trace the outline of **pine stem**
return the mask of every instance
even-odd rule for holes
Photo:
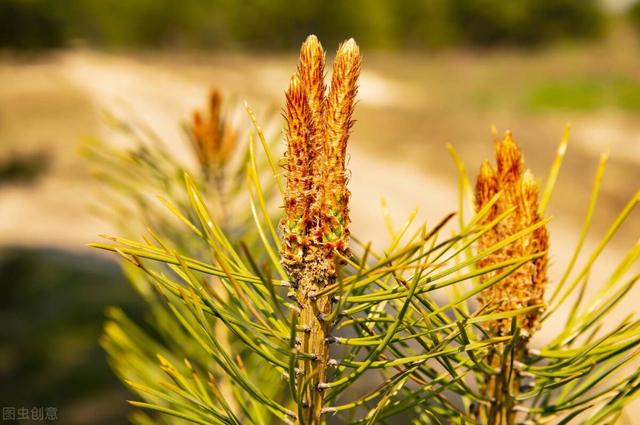
[[[332,304],[330,296],[326,295],[316,297],[315,294],[335,280],[332,274],[324,273],[330,259],[321,258],[306,264],[298,289],[298,301],[301,307],[300,318],[300,325],[302,326],[301,351],[311,356],[300,360],[299,365],[301,372],[298,378],[298,386],[302,391],[300,401],[303,407],[304,423],[310,425],[317,425],[322,423],[322,414],[324,406],[324,392],[321,386],[327,379],[327,367],[330,357],[329,345],[326,339],[330,337],[331,323],[325,319],[331,316]]]
[[[329,324],[321,318],[331,315],[331,303],[326,295],[314,301],[308,298],[301,312],[301,322],[305,330],[302,344],[304,352],[311,354],[314,358],[301,361],[301,368],[303,372],[300,378],[304,382],[300,384],[305,385],[302,399],[305,415],[305,423],[313,425],[322,423],[321,417],[324,404],[324,392],[318,385],[326,382],[327,370],[327,364],[329,360],[329,347],[326,341],[329,336]]]
[[[504,346],[498,346],[496,351],[491,354],[488,360],[490,364],[498,370],[498,373],[489,375],[486,379],[485,383],[484,390],[490,399],[490,403],[480,407],[476,415],[476,423],[485,425],[516,425],[518,413],[516,409],[517,403],[517,396],[519,395],[521,379],[520,373],[513,366],[514,361],[518,361],[522,359],[526,348],[524,345],[508,351],[504,356],[499,353],[504,352]]]

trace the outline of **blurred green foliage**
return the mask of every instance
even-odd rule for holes
[[[459,44],[490,46],[503,44],[532,45],[547,43],[563,38],[585,38],[597,36],[603,31],[604,14],[596,0],[376,0],[313,0],[293,2],[282,0],[185,0],[178,2],[167,0],[1,0],[0,5],[0,46],[20,48],[44,48],[64,45],[75,39],[83,39],[95,45],[109,47],[175,47],[217,48],[240,47],[277,49],[292,48],[309,33],[316,33],[329,46],[349,36],[356,37],[361,45],[371,48],[433,48]]]
[[[10,47],[22,49],[57,47],[65,42],[63,31],[63,22],[56,17],[51,9],[43,2],[30,2],[18,0],[3,0],[0,4],[0,47]]]
[[[27,154],[25,153],[11,153],[5,158],[0,157],[0,185],[7,183],[32,183],[46,172],[50,163],[50,158],[47,152],[42,151]]]
[[[591,78],[587,77],[578,79],[574,78],[563,80],[551,81],[540,84],[531,88],[526,97],[526,106],[535,109],[558,109],[591,110],[604,107],[614,107],[629,110],[640,110],[640,82],[623,76],[606,78],[595,76]]]
[[[640,1],[637,1],[630,7],[629,12],[629,17],[633,26],[634,26],[638,33],[640,33]]]
[[[581,0],[520,0],[510,1],[488,0],[451,0],[458,27],[464,29],[460,36],[468,43],[486,45],[501,43],[523,44],[528,45],[545,43],[564,38],[594,37],[600,35],[604,28],[603,12],[595,1]]]
[[[81,424],[108,425],[125,423],[129,408],[122,400],[128,396],[110,369],[98,342],[106,306],[118,303],[139,321],[143,315],[143,308],[115,264],[95,256],[76,254],[60,250],[2,247],[0,251],[0,288],[3,294],[0,304],[0,341],[0,398],[4,407],[57,407],[59,422],[70,425]]]

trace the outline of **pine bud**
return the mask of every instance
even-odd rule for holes
[[[506,133],[504,139],[496,143],[496,169],[487,160],[482,164],[476,181],[475,194],[476,210],[480,210],[496,193],[502,192],[492,210],[482,219],[482,224],[487,224],[508,209],[515,207],[515,210],[481,237],[478,241],[478,251],[483,250],[537,223],[542,219],[538,211],[539,188],[530,171],[525,169],[521,152],[510,133]],[[544,304],[544,293],[547,281],[547,265],[548,235],[546,227],[542,226],[505,247],[492,253],[480,261],[480,267],[485,267],[508,260],[545,252],[545,255],[523,265],[506,278],[479,293],[479,300],[482,304],[494,306],[497,312],[513,311],[525,307]],[[530,335],[539,328],[541,308],[529,312],[516,318],[523,333]],[[485,323],[487,328],[497,334],[509,334],[512,319],[507,318]],[[486,281],[502,271],[501,270],[483,275],[481,280]]]
[[[208,102],[208,109],[206,114],[198,110],[194,111],[192,118],[191,129],[191,134],[193,142],[193,147],[199,163],[207,174],[215,167],[219,167],[223,166],[229,157],[237,141],[237,134],[234,128],[225,121],[222,111],[222,96],[218,90],[214,89],[210,92]]]

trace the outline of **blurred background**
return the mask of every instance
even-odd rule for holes
[[[181,145],[180,124],[196,106],[204,104],[208,87],[219,87],[230,97],[277,113],[282,106],[283,92],[295,65],[298,46],[309,33],[316,33],[331,56],[340,41],[354,36],[364,52],[364,68],[351,154],[354,230],[366,229],[373,239],[384,238],[379,199],[385,196],[399,224],[418,205],[421,217],[433,222],[457,206],[457,173],[444,144],[453,143],[473,176],[482,159],[492,157],[491,126],[514,132],[536,177],[545,177],[567,122],[573,124],[569,150],[551,206],[552,273],[562,269],[577,238],[600,153],[610,150],[610,162],[587,250],[597,241],[640,183],[640,3],[632,1],[554,0],[317,0],[301,2],[278,0],[65,0],[0,0],[0,285],[3,296],[0,302],[0,400],[3,407],[56,407],[60,424],[125,424],[128,394],[110,371],[98,343],[106,305],[119,304],[135,317],[144,317],[144,310],[123,278],[114,257],[85,248],[85,244],[114,229],[93,214],[89,205],[101,202],[77,147],[83,138],[105,136],[104,109],[124,111],[146,122],[168,142]],[[598,270],[607,271],[640,234],[640,218],[636,212],[613,242]],[[630,302],[615,318],[635,310]],[[628,299],[640,298],[637,290]]]

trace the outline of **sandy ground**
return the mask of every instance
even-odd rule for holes
[[[135,58],[87,52],[66,52],[42,63],[0,66],[1,89],[0,94],[0,134],[8,149],[18,149],[27,142],[31,149],[48,149],[55,157],[47,176],[35,185],[0,187],[0,244],[43,245],[79,250],[97,234],[111,231],[108,225],[95,218],[86,207],[94,196],[86,168],[76,153],[77,139],[90,134],[106,134],[100,120],[100,109],[133,110],[168,141],[180,137],[176,117],[187,117],[193,108],[199,105],[211,83],[233,88],[241,99],[244,93],[252,93],[251,104],[278,103],[294,63],[291,59],[265,60],[260,67],[247,67],[246,59],[229,57],[219,61],[201,63],[191,61],[181,66],[168,61],[161,67],[155,59]],[[441,143],[437,151],[427,146],[431,157],[425,163],[434,165],[432,174],[401,145],[402,156],[392,148],[382,155],[379,146],[368,146],[366,140],[372,133],[372,118],[365,118],[366,111],[377,117],[386,109],[391,115],[431,100],[428,93],[423,97],[399,76],[385,74],[383,66],[364,69],[360,93],[360,120],[364,129],[360,134],[357,124],[350,153],[353,231],[379,243],[387,240],[379,199],[386,198],[398,227],[415,208],[419,208],[418,222],[425,220],[432,224],[457,206],[457,189],[452,165],[446,173],[438,163],[450,162]],[[626,152],[612,154],[612,169],[618,165],[629,172],[613,174],[614,179],[627,179],[625,189],[604,196],[605,211],[595,217],[598,223],[610,218],[633,190],[629,190],[640,164],[639,129],[625,127],[628,117],[604,113],[594,120],[578,117],[578,121],[587,123],[578,133],[579,144],[575,149],[582,162],[570,163],[569,185],[561,186],[551,230],[553,247],[551,272],[555,277],[567,262],[577,237],[580,224],[574,212],[583,210],[591,181],[597,155],[608,140],[622,140],[610,147]],[[613,259],[621,256],[637,238],[639,215],[634,213],[626,230],[605,252],[591,274],[602,282],[615,266]],[[640,298],[640,289],[636,288],[626,296],[630,299],[611,317],[617,319],[638,310],[633,301]],[[539,336],[540,341],[548,339],[553,329],[563,326],[564,317],[560,314]],[[594,235],[587,242],[584,252],[589,253],[598,241]],[[551,159],[552,153],[533,158],[536,165]],[[41,110],[21,106],[28,97],[35,98],[29,105],[40,105]],[[177,156],[185,157],[186,153],[177,146],[169,146]],[[471,146],[464,152],[471,154],[488,151]],[[416,120],[408,128],[420,129],[423,123]],[[60,107],[59,98],[73,107]],[[206,66],[212,70],[210,74],[203,71]],[[25,109],[16,111],[14,104]],[[523,145],[532,147],[528,139]]]
[[[35,93],[46,90],[71,92],[78,101],[78,106],[64,116],[58,115],[55,110],[49,110],[50,121],[70,123],[71,130],[55,136],[54,140],[41,140],[45,135],[25,136],[24,113],[16,112],[19,118],[6,117],[6,123],[14,123],[15,128],[4,129],[4,139],[21,137],[36,141],[30,143],[32,149],[48,149],[55,153],[54,165],[44,180],[33,186],[6,186],[0,194],[0,244],[54,245],[74,249],[93,239],[95,234],[108,229],[91,215],[86,207],[91,199],[91,182],[87,180],[86,166],[78,156],[76,146],[85,135],[108,134],[100,119],[100,110],[132,112],[148,123],[166,140],[176,140],[183,137],[176,117],[188,117],[192,110],[199,106],[210,85],[208,80],[180,78],[172,72],[137,60],[92,53],[62,55],[52,64],[25,66],[18,70],[26,82],[37,78],[43,80],[41,87],[30,88]],[[386,232],[381,220],[380,200],[385,197],[396,217],[405,217],[422,203],[420,198],[428,198],[428,217],[434,221],[448,213],[456,201],[456,188],[439,177],[426,177],[416,166],[409,163],[393,164],[355,145],[350,151],[351,183],[355,231],[367,229],[374,240],[385,240]],[[399,101],[395,89],[380,76],[364,71],[360,93],[361,105],[390,106]],[[257,72],[264,85],[257,93],[267,93],[278,87],[272,94],[280,94],[288,79],[286,69],[272,66]],[[191,160],[183,144],[167,146],[177,156],[186,161]],[[30,113],[31,125],[40,125],[51,131],[51,125],[40,115]],[[9,89],[24,101],[25,85]],[[89,120],[88,125],[78,127],[76,122]],[[73,226],[64,225],[72,219]]]

